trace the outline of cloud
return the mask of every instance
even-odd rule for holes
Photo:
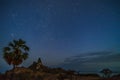
[[[110,68],[118,70],[119,69],[120,65],[119,62],[120,64],[120,53],[113,52],[109,51],[103,51],[101,52],[97,52],[89,53],[81,54],[67,58],[64,60],[64,63],[60,64],[61,66],[67,69],[72,69],[84,71],[98,71],[100,69],[104,68],[108,67],[107,68],[109,67]],[[117,68],[118,68],[118,69],[115,69]]]

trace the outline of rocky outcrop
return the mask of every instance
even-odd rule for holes
[[[41,59],[39,58],[37,62],[34,61],[28,68],[34,71],[45,72],[49,69],[47,66],[43,65]]]
[[[75,73],[75,71],[69,70],[65,70],[61,68],[50,68],[42,64],[42,62],[40,58],[37,60],[37,61],[32,63],[28,68],[22,67],[17,67],[14,69],[8,71],[7,70],[5,74],[1,74],[0,76],[0,80],[80,80],[81,76]],[[82,79],[82,80],[86,80],[87,79]],[[99,78],[98,76],[97,78]],[[91,80],[93,80],[92,78]]]
[[[61,68],[50,68],[42,64],[42,62],[40,58],[37,60],[38,61],[32,63],[28,68],[22,67],[17,67],[11,70],[7,71],[6,72],[4,75],[0,76],[0,80],[63,80],[67,79],[65,80],[70,80],[72,74],[73,77],[74,73],[70,74],[69,75],[69,71],[67,71]]]

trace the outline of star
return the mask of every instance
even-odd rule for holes
[[[11,33],[11,36],[13,39],[15,35],[13,34],[15,33]]]

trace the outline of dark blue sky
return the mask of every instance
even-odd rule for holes
[[[5,70],[9,67],[2,58],[2,48],[8,44],[11,40],[21,38],[25,40],[30,47],[31,48],[30,52],[29,59],[22,64],[27,66],[39,57],[41,57],[43,61],[43,63],[49,66],[61,66],[68,69],[68,68],[72,69],[93,71],[98,70],[105,67],[109,67],[113,69],[114,70],[119,70],[120,72],[119,66],[120,68],[120,56],[116,57],[116,55],[119,55],[120,49],[120,5],[119,7],[120,1],[118,0],[0,0],[0,50],[1,58],[0,69]],[[74,60],[74,59],[81,60],[80,62],[78,61],[72,63],[71,59]],[[104,58],[102,57],[104,54],[108,54]],[[111,55],[114,55],[115,57],[111,57]],[[70,63],[68,64],[67,62],[66,64],[66,60]],[[94,52],[94,55],[90,54]],[[73,56],[78,56],[77,58]],[[80,57],[85,57],[84,59]],[[70,60],[67,59],[70,58]],[[83,62],[81,61],[84,60]],[[104,62],[106,63],[101,63]],[[94,66],[97,65],[96,67]]]

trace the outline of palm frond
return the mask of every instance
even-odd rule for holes
[[[25,46],[24,49],[25,51],[29,51],[29,47],[27,46]]]
[[[10,47],[15,48],[15,46],[11,41],[9,44]]]
[[[10,47],[4,47],[3,50],[3,52],[7,52],[11,50]]]
[[[8,64],[11,65],[12,59],[12,55],[9,53],[4,53],[4,56],[3,57]]]
[[[29,47],[25,45],[21,46],[25,51],[29,51]]]
[[[19,38],[19,42],[18,40],[19,44],[21,44],[22,45],[26,43],[24,40],[20,39]]]
[[[22,57],[25,61],[28,57],[28,53],[24,53],[22,56]]]

